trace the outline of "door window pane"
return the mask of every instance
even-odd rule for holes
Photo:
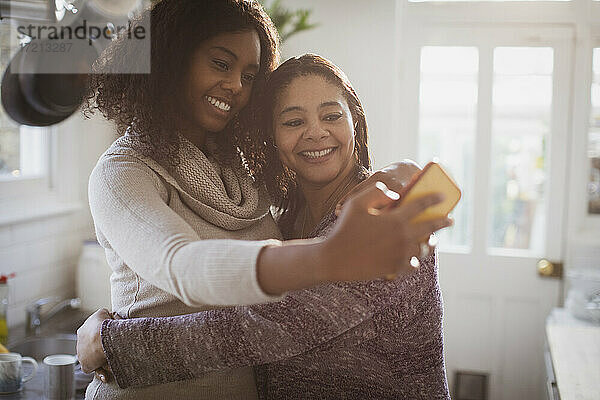
[[[473,153],[476,123],[478,88],[478,50],[474,47],[456,47],[426,46],[421,51],[420,111],[419,118],[419,162],[423,165],[435,157],[447,168],[463,191],[463,198],[453,213],[455,223],[452,228],[442,231],[440,241],[442,248],[449,246],[471,246],[472,226],[470,214],[472,199],[474,157]]]
[[[489,246],[496,248],[527,249],[542,253],[545,234],[545,200],[547,173],[548,143],[550,132],[552,97],[553,48],[497,47],[494,51],[491,179],[491,226],[489,240]]]
[[[588,212],[592,214],[600,214],[600,48],[593,49],[593,77],[591,91],[591,113],[589,135],[588,150],[591,166],[590,173],[590,177],[588,185]]]

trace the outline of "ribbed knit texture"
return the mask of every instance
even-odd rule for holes
[[[112,310],[125,317],[170,316],[206,310],[219,306],[273,301],[281,298],[266,295],[260,288],[256,276],[256,259],[260,250],[267,244],[278,245],[279,241],[261,239],[280,238],[280,234],[269,212],[269,203],[264,190],[256,188],[242,168],[223,168],[207,157],[183,136],[179,136],[181,163],[175,167],[161,165],[151,158],[143,156],[139,150],[143,144],[133,135],[128,134],[116,140],[100,158],[90,177],[89,200],[98,240],[105,249],[108,261],[113,271],[111,278]],[[147,389],[120,390],[115,383],[103,384],[95,381],[88,387],[87,398],[134,399],[171,398],[235,398],[246,399],[255,396],[254,374],[250,367],[235,370],[221,371],[184,383],[162,385]]]
[[[443,352],[442,315],[442,300],[437,277],[437,257],[433,255],[421,261],[421,266],[414,274],[391,281],[375,281],[360,283],[338,283],[290,293],[282,302],[209,311],[178,317],[104,321],[101,332],[104,351],[118,383],[123,387],[146,385],[189,379],[219,369],[256,365],[259,396],[264,399],[449,399]],[[331,213],[317,228],[314,234],[325,234],[336,218]]]

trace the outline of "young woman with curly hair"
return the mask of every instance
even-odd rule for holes
[[[183,384],[216,372],[255,366],[259,398],[273,399],[309,398],[330,399],[352,398],[371,399],[449,399],[443,355],[441,294],[437,278],[436,256],[423,257],[416,272],[393,281],[383,280],[359,283],[333,283],[290,293],[280,301],[267,304],[206,311],[189,315],[164,318],[139,318],[113,321],[108,319],[108,311],[99,311],[87,321],[83,328],[92,334],[87,348],[79,354],[82,365],[94,369],[108,361],[120,387],[129,388],[179,381]],[[341,70],[324,58],[309,54],[286,61],[270,75],[264,94],[262,128],[252,140],[265,149],[249,162],[270,166],[263,175],[272,198],[279,204],[279,225],[286,238],[323,237],[334,234],[337,224],[334,209],[338,201],[368,176],[370,165],[367,140],[367,125],[362,106],[348,79]]]

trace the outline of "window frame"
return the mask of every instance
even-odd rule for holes
[[[10,187],[10,196],[3,190],[0,194],[0,200],[10,197],[19,196],[23,191],[26,193],[31,193],[31,190],[44,191],[49,185],[49,181],[48,176],[50,171],[51,159],[51,141],[54,134],[55,136],[55,128],[51,127],[39,127],[39,132],[44,135],[45,148],[43,150],[44,155],[43,159],[45,166],[45,173],[42,175],[28,175],[15,177],[13,176],[0,176],[0,186],[6,184],[6,187]],[[28,133],[22,130],[30,127],[19,125],[20,130],[19,134],[22,136]],[[20,156],[22,154],[20,150]]]
[[[600,230],[600,214],[590,214],[588,211],[588,199],[587,186],[589,182],[589,177],[591,169],[590,160],[587,155],[587,151],[589,146],[589,137],[590,121],[592,112],[591,95],[591,87],[593,80],[593,50],[600,47],[600,22],[591,26],[589,43],[586,43],[585,66],[583,67],[587,73],[586,79],[582,89],[582,93],[578,96],[581,109],[585,111],[582,117],[586,119],[579,124],[574,120],[574,132],[582,131],[586,133],[583,135],[584,142],[582,146],[585,150],[584,157],[580,157],[585,164],[582,168],[586,171],[584,178],[577,181],[585,190],[583,204],[578,209],[577,217],[584,231],[589,231],[591,232]],[[577,98],[574,107],[577,106]],[[574,108],[574,113],[578,112]]]
[[[47,167],[45,176],[39,176],[12,178],[0,180],[0,221],[0,226],[9,225],[35,219],[74,212],[81,210],[82,206],[78,198],[77,192],[73,190],[72,182],[77,181],[76,168],[76,158],[66,152],[72,149],[73,140],[76,140],[75,133],[61,128],[60,124],[44,128],[47,137],[46,156],[46,162]]]
[[[587,156],[589,121],[591,110],[590,92],[592,75],[592,52],[594,47],[600,47],[600,1],[586,0],[575,0],[562,2],[544,1],[503,2],[499,1],[431,2],[410,2],[406,0],[397,0],[397,33],[400,38],[400,46],[396,58],[400,60],[418,56],[411,47],[412,36],[408,33],[416,27],[424,29],[437,25],[445,25],[450,27],[471,26],[500,26],[504,24],[510,24],[516,27],[531,26],[570,27],[575,31],[571,79],[572,83],[572,92],[568,100],[571,104],[571,114],[570,167],[568,173],[569,181],[566,212],[569,236],[593,240],[600,227],[600,215],[588,214],[587,187],[590,165]],[[398,71],[402,87],[406,89],[398,100],[400,109],[405,110],[404,115],[413,116],[418,115],[418,109],[408,100],[410,96],[418,95],[418,80],[407,79],[407,76],[415,77],[415,71],[407,70],[405,63],[398,63]],[[412,134],[406,137],[395,139],[395,144],[402,144],[409,154],[417,154],[417,139]],[[417,127],[413,124],[409,123],[396,115],[397,126],[404,125],[409,132]]]
[[[569,203],[568,213],[569,221],[569,231],[574,240],[597,242],[595,238],[600,227],[600,215],[588,214],[588,199],[587,186],[589,182],[590,164],[587,154],[589,143],[589,124],[591,112],[591,96],[593,49],[600,47],[600,1],[584,0],[575,0],[578,7],[576,45],[574,67],[574,90],[572,100],[572,129],[573,135],[570,160],[572,167],[570,172]]]
[[[555,67],[561,70],[554,78],[553,87],[560,91],[563,85],[571,86],[565,99],[554,99],[552,109],[573,109],[575,61],[566,61],[559,58],[569,58],[568,48],[575,49],[585,32],[585,27],[591,25],[593,15],[600,15],[600,4],[591,4],[591,0],[576,0],[569,2],[435,2],[413,3],[401,0],[400,13],[402,27],[401,38],[401,60],[419,60],[421,46],[473,46],[478,48],[480,60],[478,94],[480,99],[491,100],[492,76],[481,77],[484,68],[489,68],[488,74],[493,74],[493,69],[481,64],[487,56],[483,53],[482,42],[490,43],[485,51],[492,52],[495,46],[555,47]],[[418,102],[420,79],[419,62],[408,62],[400,63],[400,85],[403,89],[399,104],[403,111],[402,124],[407,132],[419,132],[419,106]],[[560,137],[550,143],[550,154],[560,154],[555,149],[560,146],[569,146],[574,118],[572,110],[570,116],[566,116],[553,126],[552,138]],[[475,198],[473,203],[483,202],[487,205],[478,211],[471,210],[472,231],[477,232],[484,228],[487,233],[488,197],[480,199]],[[478,243],[482,240],[487,241],[487,234],[472,238],[472,242],[467,244],[466,249],[457,246],[440,249],[445,252],[462,253],[469,248],[473,251],[488,251],[487,243]],[[565,201],[569,207],[574,203],[568,200],[568,195],[548,197],[547,210],[568,208],[563,206]],[[481,122],[491,118],[492,107],[490,103],[483,112],[477,111],[477,129],[484,127],[490,131],[485,140],[491,140],[491,128]],[[403,147],[415,157],[418,153],[418,135],[408,135],[402,138]],[[563,245],[560,238],[555,243],[547,243],[545,254],[550,257],[559,252]],[[571,178],[575,175],[572,171],[548,171],[557,182],[564,173]],[[488,169],[477,173],[474,184],[484,183],[489,173]],[[475,152],[481,148],[480,138],[476,138]],[[546,237],[552,237],[547,231],[556,225],[546,224]],[[485,29],[486,35],[482,39],[475,33]],[[573,178],[569,189],[573,192]],[[581,185],[580,191],[585,191],[585,185]],[[564,219],[565,223],[571,224],[570,219]],[[587,4],[593,12],[586,11]],[[589,85],[586,93],[589,98]],[[485,149],[489,144],[482,143]],[[586,124],[586,146],[587,142],[587,128]],[[565,50],[556,51],[559,47]]]

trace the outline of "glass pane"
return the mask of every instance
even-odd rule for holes
[[[591,91],[591,113],[589,135],[588,150],[591,166],[590,173],[590,177],[588,185],[588,212],[594,214],[600,214],[600,48],[593,49],[593,77]]]
[[[48,140],[48,130],[44,128],[39,128],[20,126],[9,117],[2,106],[0,106],[0,179],[10,179],[22,177],[42,176],[46,174],[47,170]],[[15,35],[10,34],[11,25],[2,21],[0,25],[0,74],[3,74],[20,44],[12,40],[17,40]]]
[[[492,137],[491,183],[492,190],[491,205],[491,227],[489,239],[489,246],[497,248],[526,249],[542,253],[545,233],[545,198],[547,174],[547,144],[550,133],[552,94],[553,48],[498,47],[494,51]]]
[[[9,116],[5,114],[4,108],[0,106],[0,176],[9,177],[14,174],[15,176],[19,175],[20,165],[19,149],[20,141],[19,126],[12,121]],[[9,31],[10,25],[7,21],[0,23],[0,73],[3,74],[11,59],[17,44],[11,42],[12,36]]]
[[[419,120],[419,162],[423,165],[437,157],[443,166],[448,169],[463,191],[463,198],[453,213],[455,223],[453,227],[440,233],[440,243],[442,248],[449,246],[471,246],[472,222],[470,216],[472,199],[474,156],[473,152],[475,135],[478,89],[478,50],[474,47],[447,47],[429,46],[421,49],[420,109]]]

